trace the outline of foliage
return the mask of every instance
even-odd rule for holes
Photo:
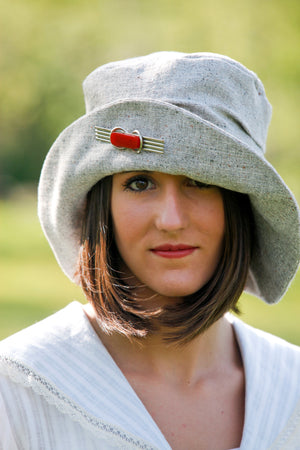
[[[265,83],[267,92],[274,107],[274,113],[269,142],[271,159],[291,181],[291,187],[300,195],[299,179],[298,125],[300,98],[300,60],[298,56],[300,4],[297,0],[267,0],[263,2],[256,0],[212,0],[208,2],[193,0],[186,2],[179,0],[110,0],[93,0],[86,2],[63,0],[13,0],[1,3],[0,34],[2,38],[2,56],[0,82],[0,112],[2,119],[0,125],[0,190],[18,182],[37,181],[43,160],[51,144],[62,129],[85,112],[80,85],[85,76],[97,66],[111,60],[167,49],[191,52],[196,51],[211,51],[226,54],[241,61],[258,73]]]

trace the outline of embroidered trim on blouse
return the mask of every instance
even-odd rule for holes
[[[292,415],[284,428],[270,448],[269,450],[279,450],[285,448],[295,449],[300,447],[298,447],[300,440],[300,400],[296,406]]]
[[[0,355],[0,372],[8,376],[11,380],[24,386],[32,388],[35,393],[44,397],[48,403],[56,406],[59,411],[70,416],[75,421],[79,423],[87,429],[95,434],[100,431],[109,435],[110,439],[118,440],[122,440],[122,449],[130,449],[135,448],[147,450],[156,450],[157,448],[152,446],[141,440],[127,433],[115,426],[100,420],[95,417],[90,415],[83,409],[60,391],[52,384],[25,365],[16,360]]]

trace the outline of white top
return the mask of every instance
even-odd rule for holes
[[[80,303],[75,302],[45,320],[0,342],[0,450],[56,450],[133,449],[153,449],[170,450],[170,446],[160,430],[94,331],[84,312]],[[242,354],[246,377],[246,401],[244,429],[240,450],[274,449],[299,449],[300,397],[300,349],[266,333],[254,329],[230,315]]]

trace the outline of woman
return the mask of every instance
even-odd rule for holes
[[[233,60],[220,55],[163,52],[105,65],[93,72],[84,83],[87,113],[59,136],[46,158],[39,186],[39,215],[43,229],[64,272],[82,287],[88,301],[84,307],[75,302],[53,316],[8,339],[1,344],[1,411],[0,442],[4,449],[108,449],[112,448],[234,449],[299,448],[300,387],[299,383],[300,357],[298,348],[275,337],[251,328],[227,313],[234,309],[242,291],[246,289],[271,304],[280,300],[296,272],[299,262],[299,213],[294,197],[264,157],[265,144],[271,109],[262,84],[255,74]]]

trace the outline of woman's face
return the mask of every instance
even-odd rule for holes
[[[194,293],[204,285],[212,276],[220,258],[222,250],[225,224],[223,202],[220,190],[192,180],[184,176],[178,176],[155,172],[143,172],[120,173],[113,176],[111,206],[115,240],[117,247],[126,267],[126,275],[133,275],[133,283],[145,285],[153,292],[169,297],[181,297]]]

